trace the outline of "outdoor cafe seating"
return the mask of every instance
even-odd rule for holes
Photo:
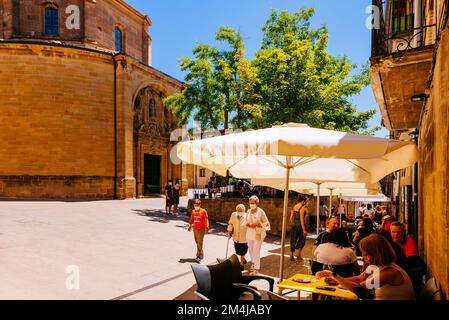
[[[243,275],[238,258],[235,254],[229,258],[224,260],[218,259],[218,264],[212,265],[191,264],[198,288],[194,293],[203,300],[261,300],[265,295],[265,291],[259,290],[255,287],[249,285],[252,281],[263,280],[267,282],[269,286],[269,292],[273,292],[275,280],[272,278],[260,275],[255,276],[247,275]],[[268,298],[273,299],[274,295],[268,295]]]
[[[192,264],[191,267],[195,277],[198,289],[194,293],[203,300],[238,300],[244,293],[248,293],[253,300],[261,300],[261,293],[253,287],[243,284],[233,283],[232,272],[232,264],[229,259],[215,265],[210,265]]]
[[[232,269],[232,282],[235,283],[239,283],[249,285],[252,281],[261,280],[268,282],[270,291],[273,291],[274,283],[275,282],[273,278],[268,277],[260,275],[243,275],[242,273],[241,266],[238,259],[237,255],[233,254],[227,260],[231,261]],[[216,258],[219,263],[226,261],[226,260]]]

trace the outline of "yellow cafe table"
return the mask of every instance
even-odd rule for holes
[[[304,291],[321,295],[331,296],[337,298],[351,300],[358,300],[357,295],[350,291],[341,287],[340,285],[330,285],[325,282],[324,277],[320,279],[315,276],[303,274],[297,274],[292,277],[285,280],[277,284],[280,295],[285,289],[294,290],[298,292],[298,301],[300,298],[300,292]],[[323,288],[331,288],[330,290],[326,290]]]

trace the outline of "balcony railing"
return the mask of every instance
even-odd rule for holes
[[[375,21],[380,23],[372,29],[372,57],[383,57],[395,53],[403,53],[410,50],[434,45],[437,33],[437,26],[438,16],[436,0],[373,0],[373,6],[378,7],[373,13],[380,15],[373,17]]]

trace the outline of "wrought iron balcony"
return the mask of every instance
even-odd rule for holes
[[[379,23],[372,29],[372,58],[383,57],[396,53],[404,53],[410,50],[426,47],[434,46],[438,30],[437,25],[438,20],[437,0],[373,0],[373,5],[376,9],[374,13],[375,14],[374,21]]]

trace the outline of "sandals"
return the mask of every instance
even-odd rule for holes
[[[255,269],[250,273],[250,275],[255,276],[259,275],[259,270]]]

